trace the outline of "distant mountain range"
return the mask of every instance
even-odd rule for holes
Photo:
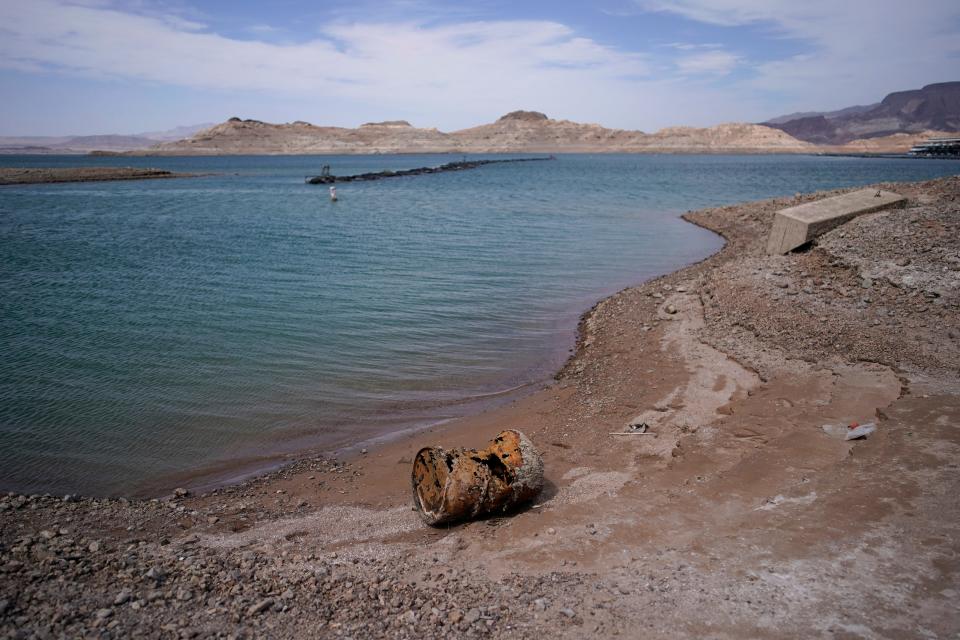
[[[814,147],[774,128],[752,124],[725,124],[707,128],[673,127],[651,134],[638,131],[611,129],[599,125],[552,119],[537,111],[514,111],[492,123],[448,133],[432,128],[417,128],[404,121],[368,123],[355,128],[317,126],[303,121],[281,124],[233,118],[184,140],[159,144],[149,149],[132,152],[138,155],[328,154],[363,153],[486,153],[535,152],[544,153],[589,152],[739,153],[810,152]]]
[[[147,148],[162,142],[176,140],[191,136],[199,131],[211,127],[212,122],[195,125],[178,127],[165,131],[159,131],[127,135],[110,134],[83,136],[38,136],[0,137],[0,154],[21,153],[25,154],[36,153],[54,154],[87,153],[94,151],[114,151],[119,152]]]
[[[829,112],[798,112],[771,119],[762,124],[769,126],[811,117],[822,116],[832,119],[863,112],[874,108],[880,104],[878,102],[870,105],[853,106],[838,110]]]
[[[519,152],[558,153],[578,152],[671,153],[901,153],[926,137],[960,131],[960,82],[948,82],[890,94],[877,104],[855,106],[828,112],[801,112],[774,118],[760,124],[732,123],[703,128],[671,127],[652,133],[553,119],[538,111],[514,111],[488,124],[446,133],[434,128],[418,128],[403,120],[366,123],[356,128],[321,126],[302,121],[278,124],[234,117],[218,125],[204,124],[141,134],[58,137],[0,137],[0,153],[126,153],[138,155],[343,154],[394,153],[506,153]]]
[[[772,119],[763,124],[783,131],[800,140],[820,145],[842,145],[855,140],[864,140],[906,133],[920,133],[931,130],[943,132],[960,132],[960,81],[927,85],[921,89],[891,93],[880,102],[872,105],[851,107],[837,111],[797,113]]]

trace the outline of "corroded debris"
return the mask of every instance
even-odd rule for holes
[[[436,525],[504,512],[536,496],[543,486],[543,464],[540,454],[525,435],[515,430],[505,430],[494,438],[486,448],[481,450],[461,448],[447,451],[440,447],[425,447],[418,452],[413,462],[412,483],[415,508],[427,524]]]

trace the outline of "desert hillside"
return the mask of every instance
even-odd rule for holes
[[[162,143],[135,153],[145,155],[189,155],[399,153],[592,152],[751,153],[811,152],[815,147],[775,128],[752,124],[725,124],[707,128],[676,127],[649,134],[639,131],[611,129],[598,125],[551,119],[541,112],[515,110],[493,123],[447,133],[431,128],[416,128],[404,120],[364,124],[357,128],[323,127],[300,121],[286,124],[276,124],[234,118],[179,141]]]
[[[822,147],[823,152],[881,154],[894,154],[905,153],[912,147],[930,138],[941,137],[955,137],[956,133],[945,131],[925,130],[917,133],[896,133],[883,136],[856,139],[842,145]]]
[[[546,152],[583,151],[617,151],[638,145],[647,135],[640,131],[631,131],[605,128],[600,125],[550,119],[543,113],[532,111],[514,111],[491,123],[454,132],[450,135],[459,148],[487,152],[534,151]]]
[[[645,139],[639,151],[668,152],[707,152],[711,153],[738,152],[744,153],[765,152],[773,153],[810,152],[815,151],[814,145],[799,140],[779,130],[761,125],[741,123],[727,123],[708,128],[674,127],[661,130]]]
[[[232,118],[225,122],[199,132],[193,136],[182,140],[160,144],[141,152],[147,155],[227,155],[260,154],[381,153],[412,151],[450,151],[447,135],[436,130],[415,128],[405,121],[397,121],[365,124],[355,129],[318,126],[302,121],[284,124],[272,124],[259,121]]]
[[[930,130],[945,132],[960,132],[960,82],[944,82],[925,86],[920,89],[890,93],[881,102],[871,105],[851,107],[832,112],[814,112],[798,113],[772,119],[765,124],[782,130],[799,139],[817,144],[840,145],[857,142],[864,139],[889,138],[887,144],[895,140],[889,137],[898,134],[920,134]]]

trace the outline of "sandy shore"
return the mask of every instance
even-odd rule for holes
[[[827,194],[804,195],[689,213],[686,219],[720,233],[729,241],[721,252],[698,264],[605,299],[583,318],[578,350],[550,387],[509,405],[394,442],[348,460],[308,459],[258,480],[200,495],[149,501],[101,500],[11,495],[0,498],[0,630],[12,637],[544,637],[882,638],[953,637],[960,632],[960,473],[960,177],[922,183],[881,185],[909,197],[907,209],[864,216],[828,234],[806,252],[770,257],[762,252],[774,210]],[[535,504],[519,513],[446,529],[422,526],[410,506],[409,473],[412,454],[425,444],[478,446],[507,426],[524,430],[544,453],[548,486]],[[870,439],[850,442],[827,435],[821,425],[855,421],[878,423]],[[608,436],[636,418],[648,422],[654,436]]]
[[[192,177],[196,174],[178,173],[164,170],[148,168],[116,167],[77,167],[73,168],[0,168],[0,185],[12,185],[77,182],[154,179]]]

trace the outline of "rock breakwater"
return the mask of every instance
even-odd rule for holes
[[[457,161],[443,164],[436,167],[423,167],[405,170],[373,172],[343,176],[326,174],[307,178],[306,182],[310,184],[334,184],[340,182],[370,181],[388,178],[410,176],[472,169],[491,164],[554,160],[551,156],[547,157],[508,159]]]

